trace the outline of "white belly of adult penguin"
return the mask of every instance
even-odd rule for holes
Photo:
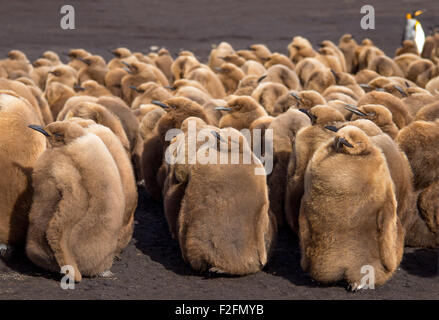
[[[406,16],[407,21],[405,27],[403,38],[403,40],[409,40],[414,41],[417,47],[419,54],[423,53],[422,52],[425,41],[425,34],[421,24],[416,18],[426,11],[424,10],[418,10],[412,13],[407,13]]]

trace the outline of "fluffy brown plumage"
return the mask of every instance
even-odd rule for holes
[[[333,136],[333,132],[325,128],[325,126],[332,125],[339,125],[346,120],[341,113],[334,109],[328,106],[320,106],[318,105],[307,111],[303,110],[311,119],[312,126],[304,127],[297,133],[290,159],[288,164],[287,175],[287,183],[285,201],[285,213],[287,222],[293,231],[297,233],[299,229],[298,222],[300,203],[304,190],[304,178],[307,165],[314,153],[320,145],[324,143]]]
[[[0,95],[0,141],[1,149],[0,158],[2,179],[0,179],[0,188],[2,191],[0,194],[0,244],[11,245],[9,246],[24,245],[28,223],[28,216],[32,201],[33,192],[31,175],[36,162],[39,156],[43,153],[46,148],[46,142],[43,136],[26,127],[31,124],[42,124],[34,112],[28,102],[11,91],[1,90]]]
[[[68,265],[73,266],[75,281],[81,281],[83,275],[93,276],[110,269],[118,249],[118,239],[123,224],[125,200],[119,173],[115,162],[105,145],[96,135],[88,133],[80,126],[71,122],[54,122],[43,129],[50,143],[50,148],[38,159],[33,175],[34,199],[29,217],[29,228],[27,237],[26,252],[29,259],[37,265],[50,271],[59,272],[61,267]]]
[[[204,152],[209,152],[218,163],[222,152],[230,154],[232,144],[237,144],[240,151],[235,151],[241,160],[236,164],[201,164],[197,162],[193,164],[176,164],[171,167],[168,177],[171,182],[165,196],[165,208],[172,210],[177,213],[172,214],[168,212],[166,217],[174,217],[173,221],[168,219],[169,224],[175,224],[176,236],[179,241],[183,257],[196,271],[206,271],[236,275],[242,275],[256,272],[261,270],[268,260],[276,232],[276,226],[274,218],[269,212],[268,192],[265,175],[255,175],[255,168],[262,169],[262,165],[256,157],[252,154],[244,136],[233,128],[219,130],[215,135],[224,135],[224,138],[218,138],[211,133],[210,139],[218,143]],[[252,160],[251,164],[245,164],[242,159],[244,151],[250,154]],[[238,198],[234,196],[238,191],[242,195]]]
[[[376,287],[383,284],[392,276],[402,259],[404,235],[402,227],[396,211],[396,202],[393,185],[384,156],[363,131],[356,127],[348,126],[337,132],[336,136],[323,145],[316,151],[307,168],[305,178],[305,189],[299,219],[300,228],[301,266],[317,281],[327,283],[345,280],[353,291],[360,287],[363,276],[361,270],[364,265],[371,265],[374,269]]]

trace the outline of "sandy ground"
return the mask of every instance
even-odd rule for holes
[[[49,0],[31,2],[22,0],[2,1],[0,7],[0,57],[12,49],[22,49],[32,60],[48,49],[63,53],[72,48],[81,47],[110,59],[107,49],[125,46],[135,51],[147,51],[151,45],[165,46],[175,55],[181,48],[192,50],[205,62],[212,44],[227,40],[236,48],[243,48],[254,43],[266,43],[273,51],[286,52],[286,46],[296,34],[306,37],[315,45],[326,38],[336,42],[343,33],[350,32],[358,40],[368,36],[390,56],[400,43],[405,11],[422,8],[428,9],[422,21],[425,29],[439,23],[437,0],[367,1],[331,1],[309,0],[305,1],[277,0],[266,1],[256,0],[193,0],[183,1],[159,0],[139,1],[127,0],[69,1],[76,9],[76,30],[64,31],[59,26],[61,6],[68,2]],[[439,299],[438,251],[407,247],[401,266],[392,279],[382,287],[353,294],[345,290],[343,286],[319,287],[299,268],[300,253],[297,241],[289,230],[281,230],[273,259],[263,272],[244,277],[211,277],[194,273],[182,260],[177,243],[170,237],[161,205],[152,201],[144,191],[140,190],[139,205],[136,215],[136,226],[133,240],[112,268],[115,277],[85,279],[72,290],[61,290],[58,275],[51,275],[33,266],[20,252],[6,262],[0,261],[0,299]],[[375,7],[376,30],[360,30],[361,9],[362,4],[371,4]]]

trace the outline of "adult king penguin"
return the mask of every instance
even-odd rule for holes
[[[406,40],[410,40],[415,42],[417,48],[420,55],[422,52],[425,41],[425,34],[422,27],[421,23],[417,19],[418,15],[419,16],[426,11],[424,10],[418,10],[411,13],[406,13],[406,23],[402,41]]]

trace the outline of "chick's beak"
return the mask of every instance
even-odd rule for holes
[[[161,102],[156,100],[152,100],[151,103],[166,109],[167,108],[169,108],[169,106]]]
[[[215,110],[224,111],[231,111],[232,109],[233,108],[223,106],[222,106],[215,107]]]
[[[290,95],[296,99],[297,101],[302,102],[301,96],[300,98],[295,92],[291,92]]]
[[[366,117],[368,115],[364,113],[356,108],[352,108],[352,106],[345,106],[344,108],[349,111],[357,115],[362,117]]]
[[[227,141],[223,139],[219,133],[213,130],[211,132],[218,140],[223,142],[226,143],[227,143]]]
[[[337,128],[334,126],[325,126],[325,129],[335,132],[338,132],[338,128]]]
[[[261,77],[257,79],[257,83],[259,83],[267,77],[267,75],[265,75],[261,76]]]
[[[50,135],[46,130],[45,132],[44,128],[38,125],[29,125],[28,127],[41,133],[47,137],[50,137]]]
[[[77,59],[88,65],[92,64],[91,63],[88,59],[83,59],[85,58],[78,57]]]
[[[314,124],[317,118],[309,112],[309,110],[301,108],[298,110],[306,114],[310,119],[312,124]]]
[[[346,139],[342,137],[338,137],[337,142],[337,148],[339,148],[342,146],[340,145],[345,145],[346,147],[353,148],[353,145],[349,143]]]
[[[402,96],[406,97],[408,96],[406,92],[400,87],[396,85],[392,86],[400,93],[401,93]]]
[[[85,89],[85,88],[75,83],[73,87],[76,92],[80,91],[84,91]]]

